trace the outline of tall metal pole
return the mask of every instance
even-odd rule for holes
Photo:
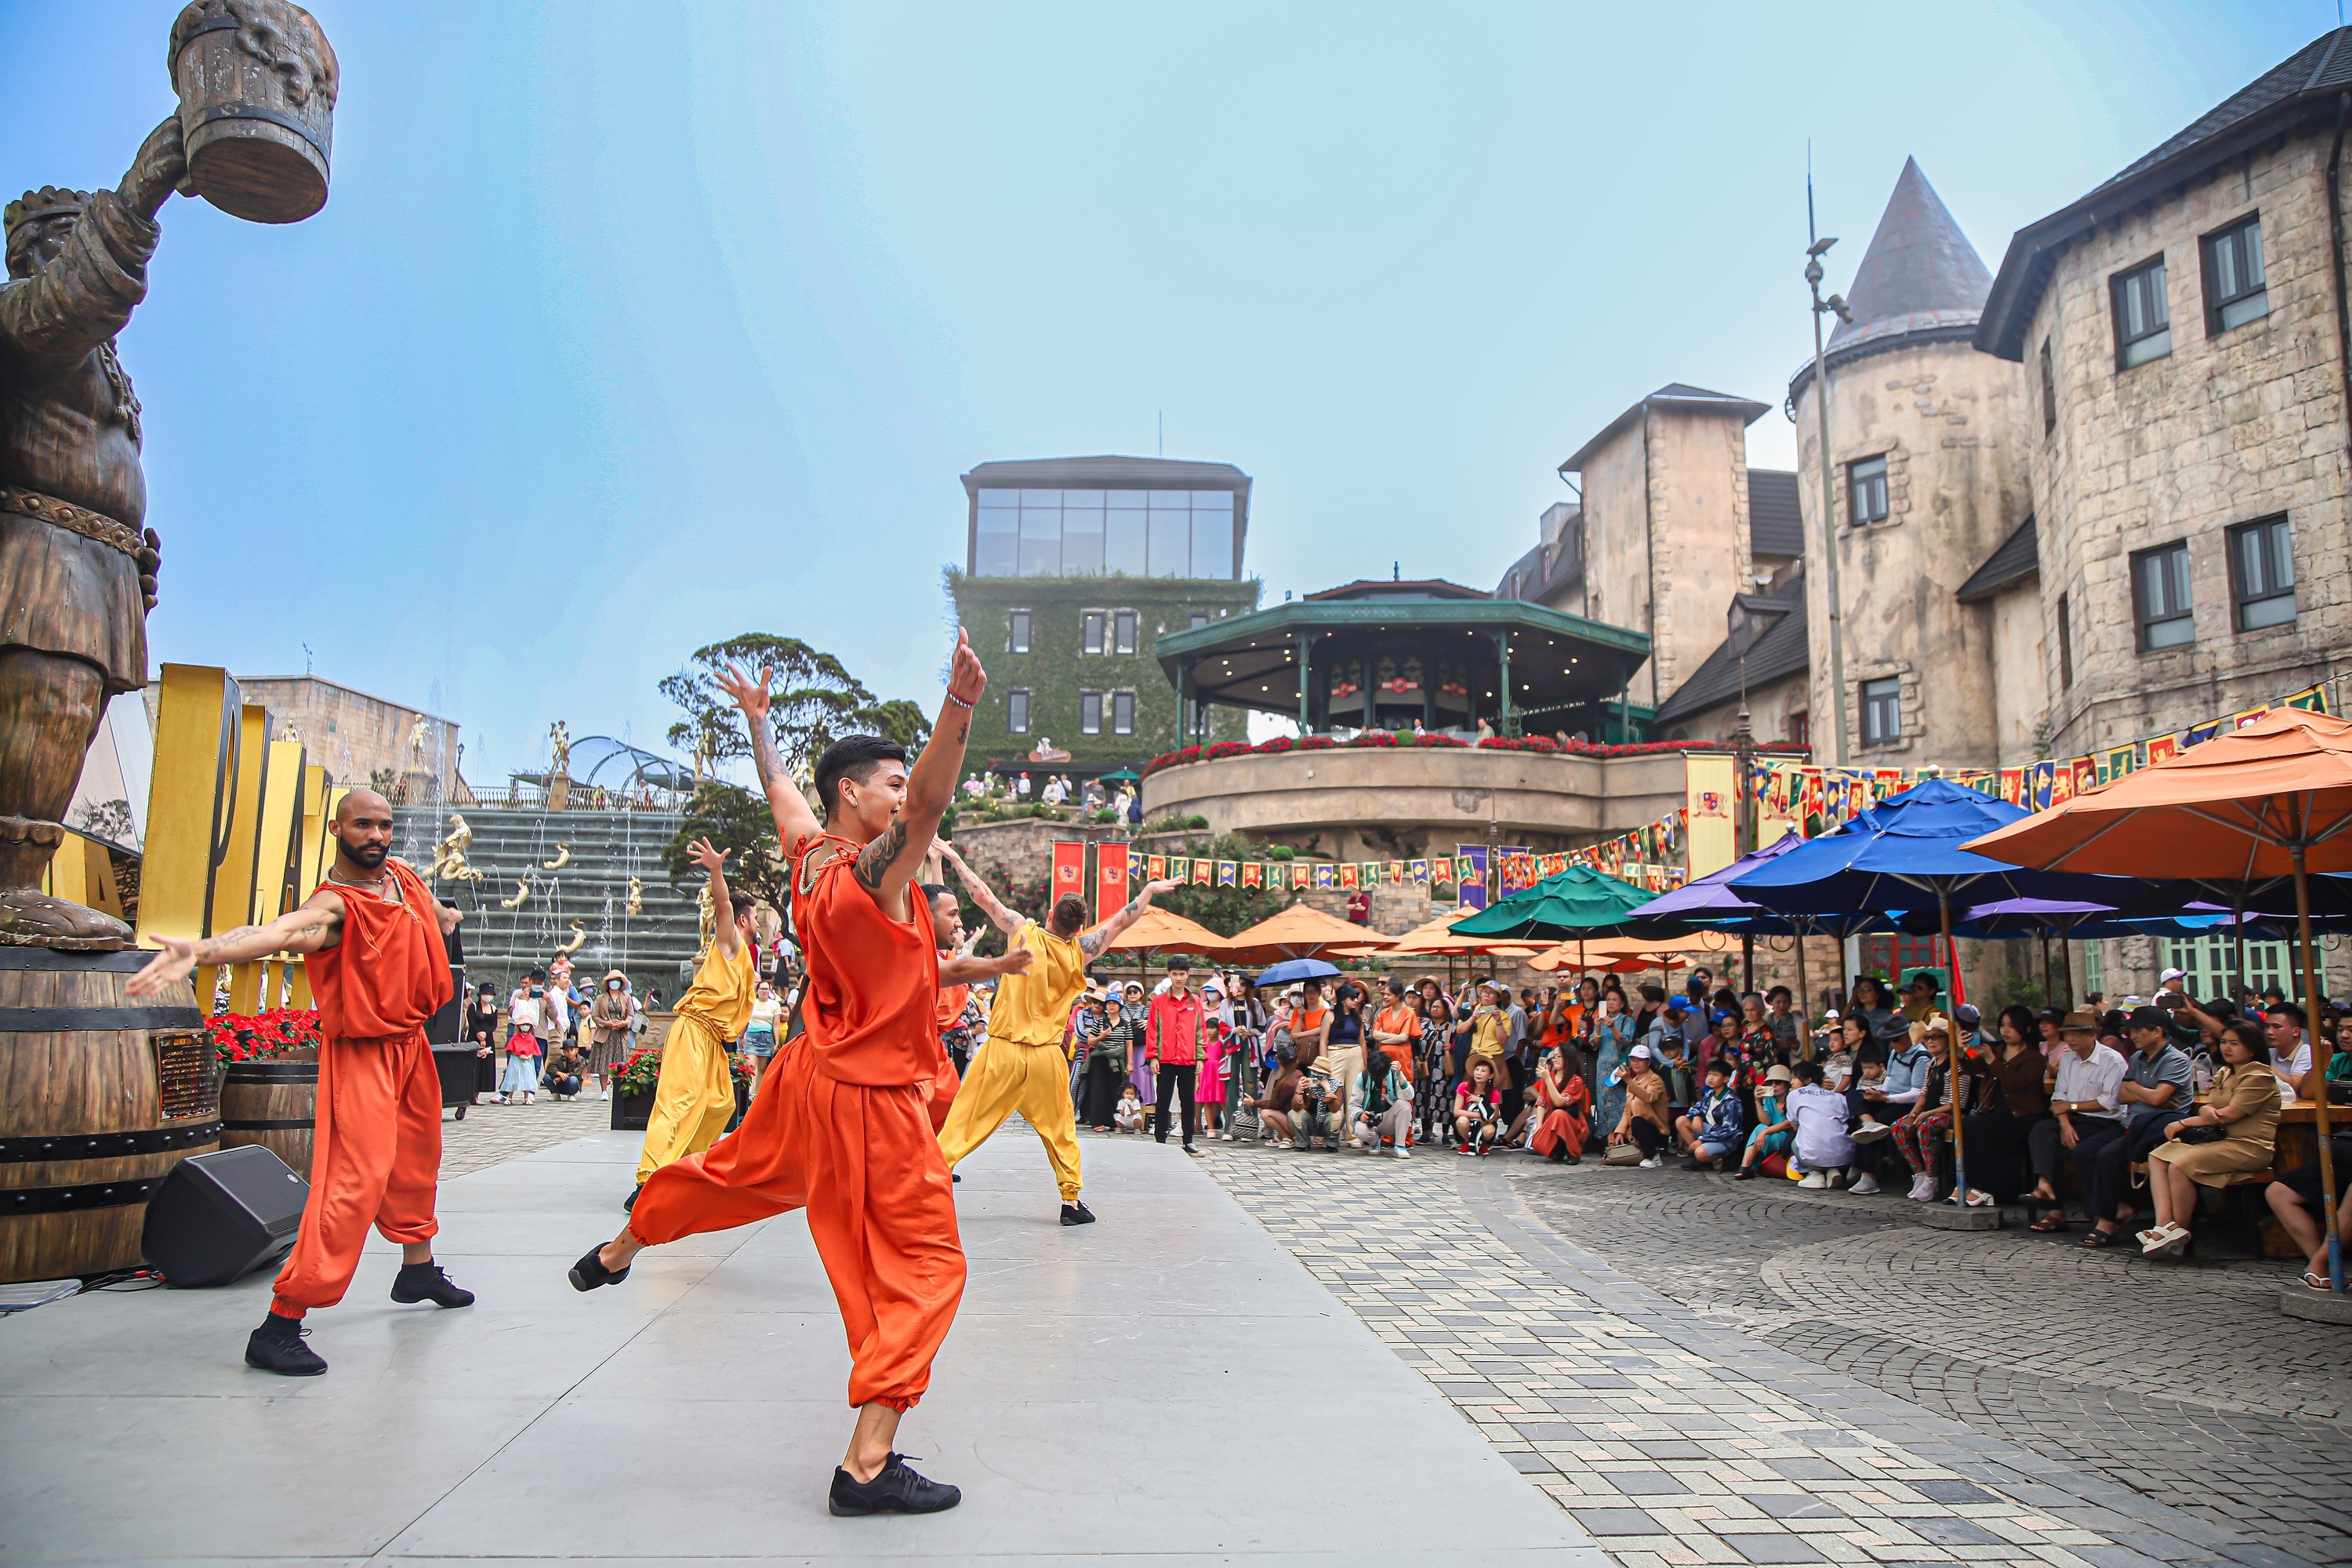
[[[1849,763],[1850,754],[1843,657],[1843,621],[1839,578],[1838,539],[1835,523],[1834,488],[1826,386],[1825,349],[1822,316],[1834,307],[1824,301],[1819,288],[1824,274],[1819,255],[1828,247],[1819,241],[1814,224],[1811,183],[1808,174],[1809,258],[1804,274],[1811,292],[1815,342],[1814,376],[1822,489],[1822,515],[1824,537],[1835,763],[1842,768]]]

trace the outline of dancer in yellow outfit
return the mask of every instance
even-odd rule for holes
[[[732,904],[723,873],[725,852],[700,839],[689,846],[688,858],[709,871],[713,916],[713,941],[663,1041],[659,1077],[636,1176],[638,1190],[656,1170],[710,1147],[722,1135],[736,1106],[727,1044],[741,1036],[751,1016],[756,979],[751,906]]]
[[[1007,938],[1008,948],[1030,952],[1034,960],[1025,973],[1004,974],[998,982],[985,1043],[972,1058],[939,1138],[950,1169],[987,1139],[1016,1110],[1039,1134],[1064,1200],[1059,1221],[1066,1226],[1092,1223],[1097,1216],[1078,1199],[1082,1180],[1066,1046],[1071,1008],[1086,984],[1085,968],[1147,909],[1155,894],[1176,887],[1172,880],[1151,883],[1111,917],[1087,931],[1085,900],[1068,893],[1056,900],[1044,927],[1010,910],[946,842],[936,846],[981,909]]]

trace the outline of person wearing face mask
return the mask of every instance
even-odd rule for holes
[[[610,1100],[612,1080],[629,1048],[635,1011],[624,973],[614,968],[604,978],[590,1011],[589,1023],[593,1037],[591,1068],[600,1086],[600,1099]]]

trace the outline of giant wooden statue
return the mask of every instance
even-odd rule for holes
[[[278,223],[305,217],[323,202],[336,68],[331,50],[308,14],[282,0],[195,0],[173,26],[169,60],[182,108],[151,132],[117,188],[89,193],[44,186],[5,207],[5,284],[0,284],[0,944],[105,951],[124,946],[131,932],[117,920],[37,890],[108,699],[146,685],[145,611],[155,604],[159,536],[147,527],[140,405],[112,341],[147,293],[147,269],[161,236],[156,216],[175,188],[201,195],[237,216]]]

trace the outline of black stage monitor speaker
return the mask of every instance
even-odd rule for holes
[[[149,1203],[142,1237],[142,1255],[172,1288],[224,1286],[284,1257],[292,1247],[310,1186],[267,1147],[249,1145],[190,1156],[177,1164]]]

